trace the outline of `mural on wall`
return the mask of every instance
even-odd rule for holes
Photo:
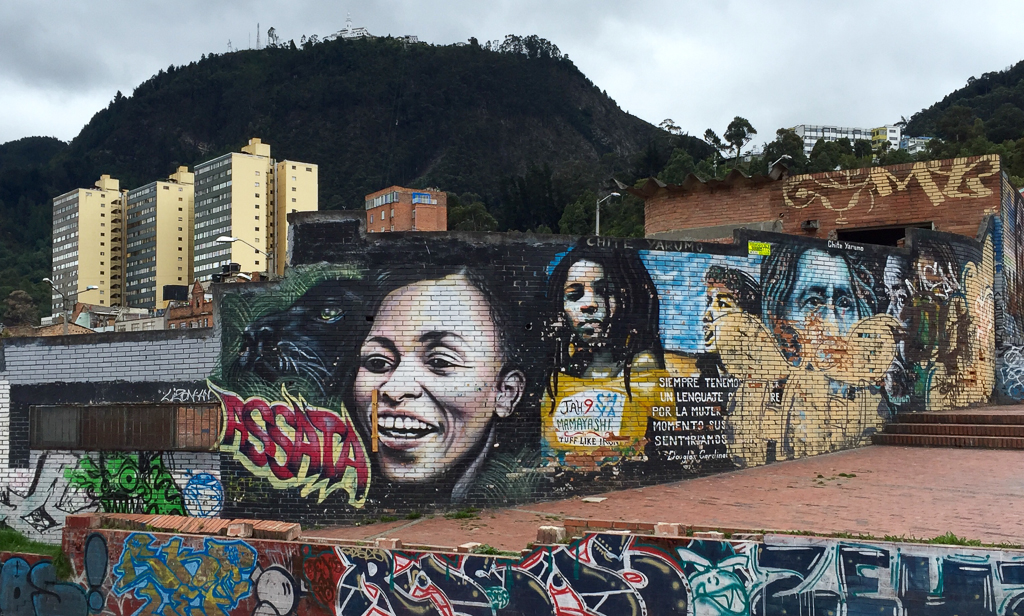
[[[196,461],[210,467],[214,461],[210,454],[198,454],[208,459],[202,461],[196,454],[161,452],[90,452],[32,451],[32,464],[27,469],[6,469],[7,484],[0,490],[0,518],[4,523],[31,538],[47,542],[59,542],[64,519],[69,514],[103,511],[113,513],[151,513],[211,517],[219,515],[223,504],[223,488],[218,478],[220,470],[202,471],[194,468]]]
[[[103,511],[114,513],[136,513],[182,515],[186,513],[182,492],[165,466],[161,454],[111,452],[79,458],[77,468],[65,470],[65,476],[71,486],[85,490],[89,496],[100,503]]]
[[[1018,551],[796,537],[769,536],[764,543],[608,534],[588,535],[567,545],[539,546],[522,557],[402,551],[363,547],[254,541],[248,542],[102,530],[111,543],[111,580],[100,587],[112,590],[103,610],[115,616],[170,613],[233,616],[288,616],[292,614],[397,616],[403,614],[440,614],[466,616],[557,614],[566,616],[681,615],[747,616],[794,614],[901,614],[906,616],[956,614],[1019,616],[1024,613],[1024,553]],[[84,614],[85,596],[77,586],[57,583],[79,614]],[[10,597],[2,586],[0,597]]]
[[[995,251],[996,269],[999,274],[995,290],[998,348],[998,366],[999,388],[1002,395],[1011,400],[1024,400],[1024,301],[1022,297],[1024,293],[1024,198],[1009,182],[1004,173],[1002,178],[1002,210],[996,221],[996,240]]]
[[[912,231],[909,247],[899,249],[758,233],[733,245],[586,238],[572,245],[553,241],[529,246],[467,245],[454,240],[403,246],[399,263],[386,241],[356,252],[351,263],[301,267],[273,288],[233,289],[222,298],[223,348],[221,367],[210,382],[223,407],[222,445],[225,509],[238,516],[261,511],[252,480],[295,493],[299,506],[326,518],[367,507],[413,506],[429,494],[431,503],[462,502],[501,504],[597,488],[623,481],[654,482],[840,450],[865,444],[895,413],[954,408],[988,401],[995,383],[995,246],[991,224],[982,241],[927,231]],[[971,170],[930,172],[957,175],[970,185]]]
[[[987,197],[993,194],[993,190],[984,185],[986,179],[1001,172],[998,154],[979,157],[969,162],[964,159],[938,160],[915,162],[907,172],[898,176],[885,167],[872,167],[867,170],[843,170],[817,176],[798,175],[786,180],[783,189],[783,202],[787,207],[801,209],[817,204],[838,214],[835,225],[849,224],[844,213],[860,206],[869,212],[874,208],[876,197],[882,198],[917,187],[923,192],[933,206],[941,205],[948,199],[973,199]]]

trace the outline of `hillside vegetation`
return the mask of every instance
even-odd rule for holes
[[[684,135],[674,135],[624,112],[550,43],[537,37],[509,37],[503,43],[439,46],[405,43],[394,39],[314,41],[204,57],[188,65],[164,69],[126,96],[119,92],[106,108],[98,112],[69,145],[41,137],[0,145],[0,221],[5,222],[0,252],[0,299],[16,288],[29,292],[45,315],[49,312],[49,289],[39,280],[49,274],[50,198],[72,188],[89,186],[105,172],[129,188],[169,175],[179,164],[188,166],[240,148],[252,136],[271,144],[273,157],[318,163],[321,209],[361,208],[364,195],[392,184],[420,187],[435,186],[457,195],[451,215],[460,229],[559,231],[565,207],[576,203],[585,214],[588,192],[605,189],[612,176],[629,181],[658,173],[678,147],[699,161],[713,152],[703,141]],[[607,233],[642,234],[642,206],[630,197],[606,204]]]

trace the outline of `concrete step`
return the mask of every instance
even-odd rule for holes
[[[921,434],[895,434],[881,433],[872,436],[872,443],[878,445],[916,446],[929,447],[952,447],[1002,449],[1024,449],[1024,437],[962,436],[929,435]]]
[[[1024,413],[1018,412],[1003,412],[993,409],[985,409],[984,411],[966,412],[936,412],[900,413],[894,418],[894,423],[928,423],[951,424],[988,424],[1011,425],[1024,425]]]
[[[888,434],[912,434],[950,436],[970,436],[1017,437],[1024,438],[1024,425],[988,424],[925,423],[893,423],[885,426],[884,432]]]

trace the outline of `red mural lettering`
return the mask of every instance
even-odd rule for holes
[[[363,444],[346,410],[342,408],[341,413],[308,405],[303,398],[290,396],[286,391],[282,391],[285,401],[270,402],[257,396],[243,400],[238,394],[210,385],[221,401],[224,412],[224,422],[221,450],[229,452],[251,472],[268,479],[275,488],[301,488],[303,497],[318,490],[321,503],[332,491],[343,490],[348,493],[350,503],[359,507],[364,503],[370,480],[370,468]]]

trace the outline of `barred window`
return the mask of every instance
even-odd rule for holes
[[[160,451],[208,451],[216,449],[220,420],[220,406],[209,404],[184,406],[173,404],[122,404],[124,405],[54,406],[35,405],[30,407],[30,447],[34,449],[135,450]]]

